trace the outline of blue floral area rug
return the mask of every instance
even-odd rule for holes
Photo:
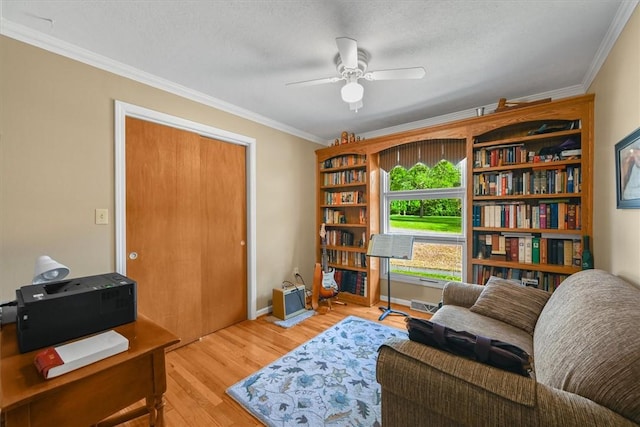
[[[380,385],[376,382],[375,373],[378,347],[390,337],[408,337],[407,332],[353,316],[349,316],[343,320],[269,365],[227,389],[227,393],[266,425],[274,427],[299,426],[381,426],[381,400]]]

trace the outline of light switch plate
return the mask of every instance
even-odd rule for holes
[[[104,225],[108,224],[108,209],[95,209],[95,224]]]

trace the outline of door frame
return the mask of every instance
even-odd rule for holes
[[[246,154],[247,234],[247,319],[254,320],[257,316],[257,291],[256,260],[257,256],[256,237],[256,139],[250,137],[234,133],[160,112],[121,101],[115,100],[115,221],[116,271],[126,276],[126,157],[125,152],[126,136],[125,129],[126,117],[131,117],[196,133],[202,136],[244,146],[246,147]]]

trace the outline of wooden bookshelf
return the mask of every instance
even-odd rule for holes
[[[467,281],[483,284],[491,274],[517,279],[526,278],[538,279],[539,288],[552,291],[569,275],[579,271],[582,240],[583,235],[592,236],[592,181],[593,123],[593,96],[589,95],[516,110],[508,115],[496,115],[496,120],[469,127],[468,154],[468,206],[472,216],[466,220],[469,232]],[[520,250],[505,250],[505,246],[512,248],[516,241]]]
[[[378,182],[379,170],[373,156],[369,156],[357,142],[345,145],[317,151],[317,181],[318,185],[317,198],[317,230],[323,222],[326,228],[328,267],[335,269],[335,277],[340,290],[338,299],[366,306],[372,306],[380,300],[378,261],[366,257],[369,236],[378,232],[379,227],[378,208]],[[322,241],[317,235],[317,259],[320,263]]]

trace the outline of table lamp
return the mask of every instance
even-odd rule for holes
[[[59,263],[48,256],[41,256],[36,260],[34,276],[32,284],[38,284],[45,283],[56,280],[61,280],[69,274],[69,268],[64,265]]]

